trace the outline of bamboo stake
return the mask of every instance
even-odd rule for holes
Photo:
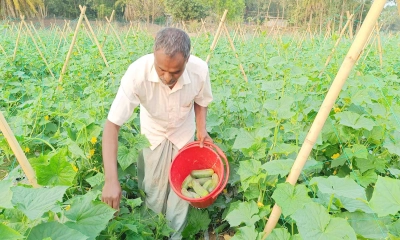
[[[228,11],[229,10],[225,10],[219,24],[219,26],[217,30],[216,35],[215,35],[211,46],[210,47],[210,52],[206,59],[207,64],[208,63],[211,57],[211,55],[215,47],[220,35],[222,28],[223,25]]]
[[[103,48],[107,38],[110,24],[107,24],[105,33],[103,41],[101,45],[101,48]],[[112,12],[109,20],[112,21],[114,16],[115,10],[112,11]],[[108,20],[106,17],[107,21],[108,21]]]
[[[39,187],[34,170],[33,169],[26,157],[24,153],[16,139],[1,111],[0,112],[0,130],[3,134],[17,159],[21,167],[28,179],[32,186],[36,188]]]
[[[378,49],[380,61],[380,65],[381,69],[383,67],[383,63],[382,48],[380,35],[380,31],[378,21],[377,21],[375,26],[376,30],[376,35],[378,42]]]
[[[236,58],[238,59],[239,63],[239,67],[243,75],[246,82],[248,82],[248,79],[246,75],[241,62],[238,55],[234,45],[231,38],[228,30],[225,25],[225,23],[223,26],[228,39],[231,47],[234,53]]]
[[[31,37],[34,44],[41,57],[53,78],[55,78],[55,77],[49,65],[48,64],[46,59],[40,49],[31,31],[30,30],[29,26],[27,25],[23,18],[23,16],[21,16],[22,20],[22,22],[24,25],[30,37]]]
[[[14,61],[15,59],[17,50],[20,37],[20,36],[22,29],[22,24],[23,26],[22,20],[19,25],[17,38],[16,43],[14,50],[13,56],[12,60]]]
[[[37,38],[38,38],[40,43],[41,43],[43,49],[45,49],[45,46],[42,40],[35,27],[34,26],[33,22],[31,21],[30,20],[31,26],[32,27],[34,31],[37,36]]]
[[[67,68],[68,63],[76,41],[76,38],[78,34],[80,25],[81,25],[83,18],[84,14],[85,16],[86,6],[83,6],[83,8],[81,8],[81,13],[77,23],[72,41],[63,66],[59,79],[59,83],[61,83],[64,75]]]
[[[132,21],[130,21],[130,24],[128,30],[126,34],[125,39],[126,40],[132,28]],[[132,31],[133,31],[133,30],[132,29]]]
[[[353,24],[350,24],[349,30],[350,38],[351,39],[353,39]],[[346,11],[347,17],[349,22],[349,19],[351,19],[350,23],[352,23],[353,17],[351,17],[355,14],[350,15],[349,11]],[[347,26],[343,27],[346,28],[346,27]]]
[[[400,0],[397,0],[397,5],[399,16],[400,14]]]
[[[107,21],[110,26],[111,29],[116,37],[120,44],[122,49],[125,51],[125,48],[115,29],[112,25],[111,23],[111,19],[110,21],[107,16],[105,17]]]
[[[286,181],[293,185],[295,185],[299,177],[312,149],[333,106],[357,59],[369,35],[373,30],[375,24],[387,0],[375,0],[372,5],[344,60],[326,96],[314,121],[308,133],[296,159],[292,167],[289,175]],[[264,233],[263,240],[271,233],[279,219],[281,214],[281,210],[279,206],[275,204],[264,229]]]
[[[1,49],[4,55],[5,55],[6,59],[9,59],[9,57],[6,52],[4,48],[3,48],[1,44],[0,45],[0,51]]]
[[[351,14],[348,19],[345,25],[342,29],[340,33],[340,35],[331,51],[331,52],[326,61],[324,66],[319,75],[319,77],[322,76],[322,75],[329,63],[336,49],[336,48],[341,40],[342,36],[343,38],[344,32],[345,32],[347,27],[348,27],[350,22],[354,15],[352,14]]]
[[[87,25],[90,31],[93,36],[93,38],[98,49],[101,55],[106,66],[109,67],[109,65],[104,54],[100,45],[94,32],[86,15],[84,15],[84,18]],[[80,6],[79,6],[82,12],[83,8]]]

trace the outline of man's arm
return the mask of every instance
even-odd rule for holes
[[[120,184],[118,180],[117,163],[118,137],[120,126],[113,123],[106,119],[102,140],[102,150],[103,160],[105,175],[105,182],[102,193],[102,201],[115,209],[119,209],[120,202],[121,198],[121,188]]]
[[[196,120],[197,138],[200,142],[200,147],[204,147],[203,146],[204,141],[208,141],[213,142],[206,129],[206,121],[207,111],[207,107],[203,107],[199,105],[196,103],[194,103],[194,108]]]

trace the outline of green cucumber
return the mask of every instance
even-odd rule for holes
[[[203,184],[209,180],[211,180],[211,177],[208,177],[204,178],[200,178],[196,179],[201,185],[205,185]]]
[[[207,181],[202,185],[204,187],[202,188],[208,189],[210,185],[211,183],[212,185],[212,179],[211,179]]]
[[[184,196],[189,198],[193,198],[193,195],[185,188],[183,188],[182,187],[181,192]]]
[[[194,191],[199,195],[202,197],[204,197],[208,195],[210,193],[200,185],[197,180],[193,180],[192,183],[193,187],[192,185]]]
[[[194,198],[201,198],[200,195],[199,195],[196,193],[192,191],[188,191],[192,196]]]
[[[210,192],[212,192],[218,184],[219,180],[219,178],[217,174],[215,172],[212,176],[212,181],[210,185],[208,186],[207,190]]]
[[[191,187],[191,183],[193,179],[191,175],[189,174],[184,180],[182,183],[182,186],[180,187],[187,189],[189,187]]]
[[[200,178],[211,177],[213,175],[214,171],[213,169],[204,169],[200,170],[192,170],[191,172],[191,176],[194,178]]]

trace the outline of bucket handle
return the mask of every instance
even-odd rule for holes
[[[225,163],[224,171],[225,173],[225,178],[221,186],[220,185],[220,189],[225,187],[227,184],[229,177],[230,172],[228,160],[227,160],[226,156],[222,150],[216,145],[210,141],[205,141],[204,144],[206,146],[215,149],[218,155],[220,155],[223,159]],[[200,145],[200,141],[194,141],[190,143],[189,143],[183,147],[180,151],[184,151],[183,150],[193,146],[198,146]]]

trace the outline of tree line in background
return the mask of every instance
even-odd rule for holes
[[[372,0],[247,0],[0,0],[0,18],[16,19],[23,15],[28,18],[58,18],[75,19],[79,17],[79,5],[87,5],[86,15],[91,19],[98,19],[103,20],[115,10],[115,19],[122,21],[144,21],[148,23],[164,24],[168,21],[180,22],[185,21],[200,21],[200,19],[207,19],[218,22],[224,10],[228,9],[227,21],[262,24],[271,19],[285,19],[290,26],[316,28],[324,26],[339,28],[343,25],[347,18],[347,12],[354,14],[353,21],[353,28],[359,26],[371,6]],[[387,4],[392,5],[385,8],[381,18],[390,30],[400,30],[400,19],[394,4],[395,0],[389,0]]]

